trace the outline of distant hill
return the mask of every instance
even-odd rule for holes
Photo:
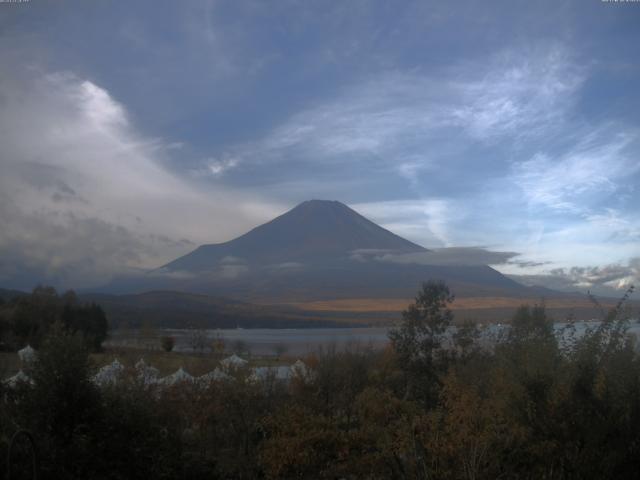
[[[400,319],[400,312],[413,302],[412,298],[363,297],[270,304],[253,304],[222,297],[173,291],[150,291],[137,294],[118,295],[99,293],[85,293],[78,296],[81,302],[96,302],[105,310],[111,328],[138,328],[146,326],[158,328],[280,328],[344,327],[375,325],[392,325]],[[451,307],[458,322],[467,319],[482,322],[504,322],[509,320],[519,305],[538,301],[543,297],[457,297]],[[571,314],[577,319],[599,318],[600,313],[584,295],[564,295],[547,290],[545,298],[548,313],[558,320],[564,320]],[[6,299],[29,295],[29,293],[13,290],[0,289],[0,297]],[[617,301],[601,297],[601,304],[606,309],[613,307]],[[640,302],[632,302],[628,305],[637,312],[640,308]]]
[[[27,293],[17,290],[0,288],[0,297],[3,301],[7,301],[13,298],[20,296],[28,295]]]
[[[486,265],[424,265],[417,262],[395,260],[418,256],[429,251],[377,225],[342,203],[334,201],[310,200],[233,240],[224,243],[205,245],[141,277],[118,279],[102,291],[114,293],[137,293],[150,290],[172,290],[236,298],[254,303],[279,303],[361,297],[412,298],[422,282],[431,279],[446,281],[458,296],[538,296],[538,290],[523,286]]]
[[[171,291],[151,291],[139,294],[121,295],[97,294],[84,294],[79,298],[83,301],[98,303],[105,311],[112,328],[128,327],[135,328],[147,325],[155,327],[178,328],[286,328],[330,327],[355,325],[357,322],[351,322],[334,315],[332,319],[324,313],[306,312],[295,307],[258,306],[225,298]]]
[[[307,328],[317,327],[345,327],[376,323],[378,316],[365,313],[352,315],[301,309],[295,306],[280,305],[276,306],[262,305],[255,305],[227,298],[172,291],[150,291],[137,294],[118,295],[99,293],[84,293],[77,296],[80,302],[95,303],[101,306],[106,314],[111,328],[138,328],[144,326],[167,328]],[[0,299],[6,302],[17,297],[28,297],[31,293],[0,288]]]

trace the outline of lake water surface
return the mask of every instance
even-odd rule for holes
[[[388,334],[390,327],[370,327],[366,328],[323,328],[301,329],[223,329],[205,330],[165,329],[153,336],[146,336],[142,331],[113,331],[111,337],[106,343],[107,346],[127,346],[154,349],[159,349],[159,336],[173,336],[176,341],[175,350],[185,352],[194,351],[194,336],[200,336],[200,345],[205,345],[204,351],[209,351],[216,340],[224,342],[226,350],[241,350],[258,355],[272,355],[285,353],[291,355],[304,355],[322,348],[335,348],[339,350],[349,347],[371,347],[375,349],[383,348],[388,342]],[[483,329],[483,339],[490,342],[504,327],[500,325],[492,325]],[[579,336],[586,328],[596,326],[598,321],[576,322],[576,332]],[[640,338],[640,324],[635,319],[629,323],[629,332]],[[566,324],[557,322],[556,329],[561,330]]]

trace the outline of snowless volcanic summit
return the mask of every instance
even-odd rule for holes
[[[156,270],[134,285],[130,283],[128,289],[138,291],[161,288],[227,296],[244,299],[278,302],[321,300],[347,298],[411,298],[421,283],[432,278],[448,282],[457,295],[522,295],[527,289],[486,265],[428,265],[428,249],[400,237],[369,220],[342,203],[335,201],[311,200],[304,202],[282,215],[226,243],[204,245]]]
[[[363,251],[373,251],[401,253],[426,252],[425,248],[406,240],[379,226],[338,201],[310,200],[302,203],[291,210],[269,222],[259,226],[235,239],[225,243],[200,246],[192,252],[168,264],[163,268],[196,272],[207,271],[217,267],[219,262],[229,257],[237,258],[255,265],[262,264],[292,262],[301,262],[314,263],[347,259],[355,253]]]

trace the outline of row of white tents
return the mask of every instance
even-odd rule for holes
[[[220,366],[205,374],[197,377],[191,375],[181,367],[175,372],[162,378],[158,369],[146,363],[142,358],[134,366],[136,379],[145,385],[156,385],[160,387],[164,387],[187,383],[191,383],[206,386],[215,381],[225,380],[233,378],[233,373],[245,369],[249,362],[234,354],[220,361]],[[247,378],[252,381],[266,381],[270,379],[287,382],[294,377],[309,379],[311,372],[304,362],[298,360],[292,365],[261,367],[252,368]],[[116,359],[112,362],[100,368],[93,378],[94,383],[99,386],[104,387],[116,384],[124,378],[125,366]],[[21,382],[33,382],[21,369],[14,375],[2,381],[7,386],[12,388]],[[28,346],[17,352],[21,360],[26,366],[36,358],[37,353],[32,347]]]
[[[181,367],[173,373],[161,378],[158,369],[147,364],[142,358],[134,365],[136,379],[146,385],[156,385],[162,387],[171,386],[186,383],[191,383],[206,386],[215,381],[225,380],[234,378],[233,373],[245,368],[248,362],[234,354],[220,362],[220,366],[209,372],[200,376],[193,376]],[[247,378],[252,381],[265,381],[271,379],[285,382],[296,376],[302,379],[310,378],[310,370],[302,360],[298,360],[292,365],[257,367],[252,368]],[[93,378],[94,382],[101,386],[115,385],[122,379],[126,368],[116,359],[110,364],[103,366]]]

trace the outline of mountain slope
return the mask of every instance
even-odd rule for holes
[[[507,277],[487,265],[434,265],[420,263],[421,253],[429,252],[425,248],[402,238],[372,222],[340,202],[313,200],[302,203],[286,213],[229,242],[202,246],[154,271],[142,276],[117,279],[100,291],[112,293],[138,293],[151,290],[169,290],[228,297],[255,303],[285,303],[320,300],[364,298],[412,298],[422,282],[432,279],[444,280],[457,296],[518,297],[526,296],[539,298],[539,294]]]
[[[146,325],[169,328],[294,328],[349,326],[356,323],[347,319],[333,318],[314,312],[305,312],[297,308],[256,305],[218,297],[171,291],[151,291],[138,294],[116,295],[89,293],[80,296],[81,301],[98,303],[105,311],[112,329],[126,327],[139,328]]]
[[[226,260],[241,259],[253,265],[276,264],[295,262],[317,263],[328,260],[345,259],[358,250],[380,250],[398,252],[422,252],[426,249],[400,237],[372,222],[340,202],[334,201],[311,200],[302,203],[293,209],[269,222],[257,227],[245,234],[226,243],[200,246],[192,252],[171,262],[163,267],[168,270],[207,271],[217,267],[220,261]]]

